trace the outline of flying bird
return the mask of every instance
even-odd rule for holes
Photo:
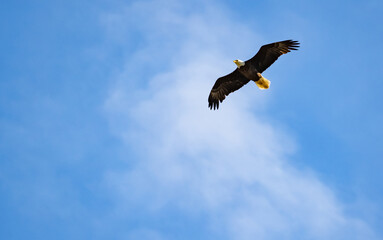
[[[225,76],[218,78],[213,86],[208,98],[209,108],[214,110],[219,108],[219,103],[223,101],[229,94],[237,90],[246,84],[252,79],[260,89],[268,89],[270,85],[270,81],[263,77],[261,74],[270,66],[282,55],[294,50],[298,50],[299,42],[291,40],[286,40],[284,41],[276,42],[265,45],[261,47],[255,56],[246,61],[238,60],[233,60],[237,67],[233,72]]]

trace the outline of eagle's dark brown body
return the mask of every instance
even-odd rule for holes
[[[250,80],[257,81],[259,80],[261,76],[260,74],[255,67],[250,61],[249,63],[247,63],[243,66],[241,66],[238,70],[243,76]]]

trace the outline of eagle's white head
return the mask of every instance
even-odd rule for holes
[[[241,60],[237,60],[239,59],[233,61],[237,66],[239,69],[240,67],[245,65],[245,62]]]

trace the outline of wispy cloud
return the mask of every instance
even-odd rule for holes
[[[207,109],[207,96],[215,79],[233,70],[232,55],[250,57],[247,46],[250,40],[259,42],[262,38],[245,25],[230,21],[231,13],[216,4],[198,2],[199,10],[183,5],[176,1],[148,1],[131,4],[117,13],[106,15],[104,20],[110,34],[117,39],[129,38],[129,33],[141,35],[136,52],[126,58],[126,66],[117,76],[105,105],[112,131],[136,151],[137,159],[126,159],[131,162],[131,167],[107,174],[107,181],[118,194],[119,210],[138,208],[150,216],[175,212],[186,219],[203,218],[207,225],[206,234],[221,234],[228,239],[375,239],[372,231],[362,220],[345,215],[343,205],[329,188],[310,171],[295,168],[289,161],[297,145],[288,134],[270,124],[267,119],[272,117],[262,111],[270,96],[268,91],[259,91],[251,82],[239,93],[230,95],[218,112]],[[172,236],[172,233],[152,226],[153,230],[145,230],[145,236]],[[137,235],[147,226],[138,226],[132,234]]]

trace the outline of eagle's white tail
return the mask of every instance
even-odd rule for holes
[[[272,83],[267,79],[262,76],[258,81],[255,81],[256,85],[261,89],[268,89],[270,87],[270,83]]]

